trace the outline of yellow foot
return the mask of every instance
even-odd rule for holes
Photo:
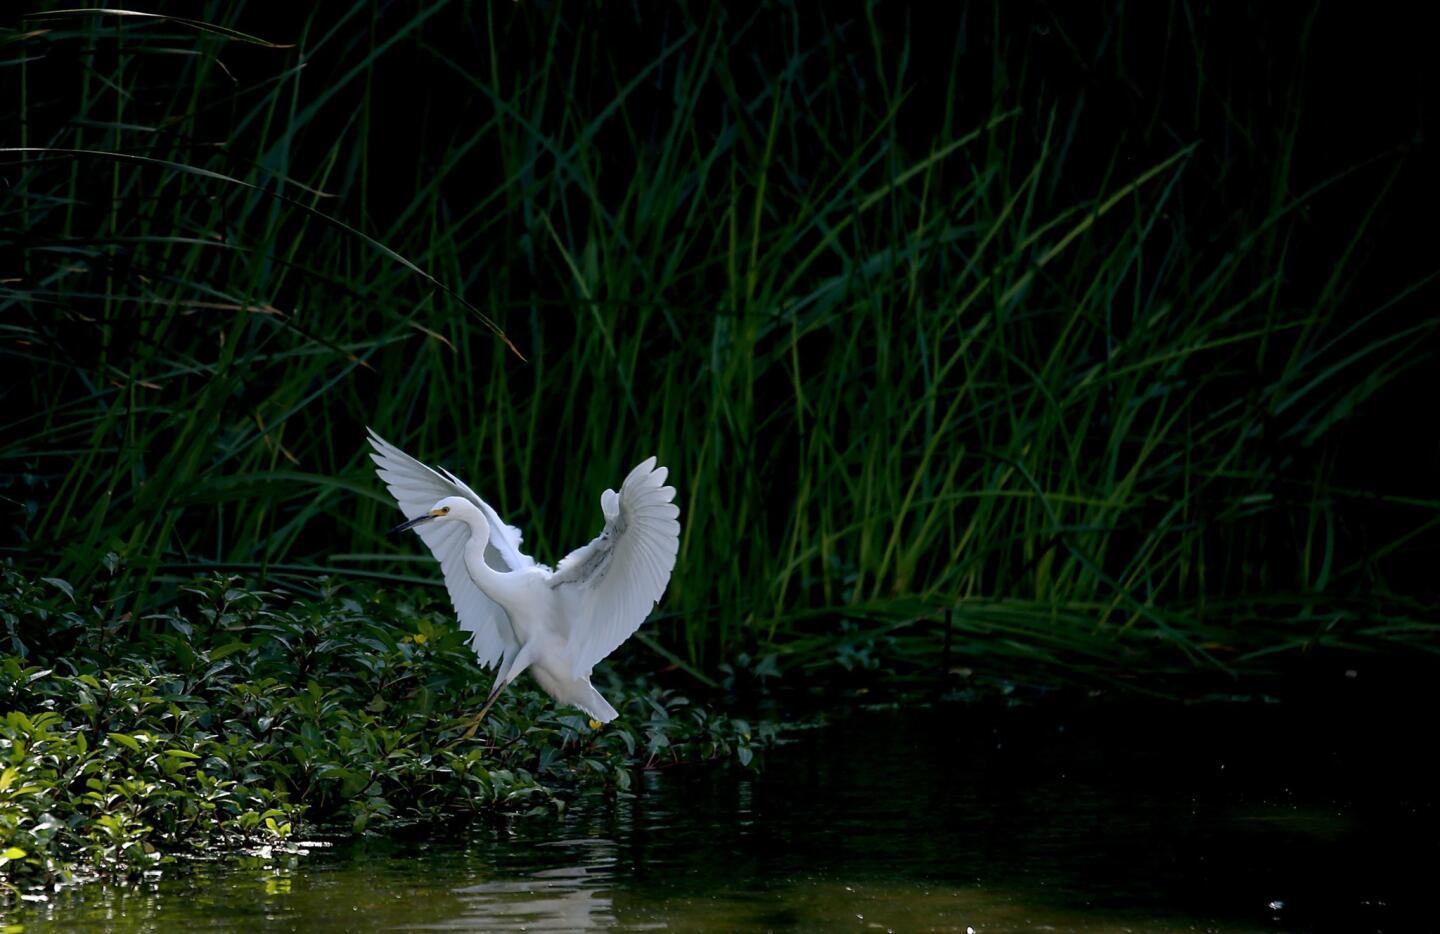
[[[597,731],[603,728],[603,723],[591,717],[587,723],[592,731]]]

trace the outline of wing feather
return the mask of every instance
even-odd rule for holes
[[[574,677],[582,677],[637,630],[662,596],[674,567],[679,546],[679,507],[672,502],[677,491],[664,483],[669,473],[652,456],[633,469],[623,482],[619,493],[606,489],[600,500],[606,526],[594,540],[569,554],[559,564],[549,582],[566,600],[572,622],[571,640]]]
[[[474,491],[447,471],[434,471],[369,430],[369,438],[378,474],[396,500],[407,520],[426,513],[437,501],[449,496],[461,496],[473,501],[485,514],[491,529],[485,553],[486,562],[504,572],[535,565],[534,559],[519,550],[522,540],[520,529],[505,523]],[[461,523],[426,523],[414,528],[442,567],[445,583],[462,629],[472,633],[471,645],[482,665],[495,668],[505,657],[513,655],[519,645],[505,611],[487,597],[474,582],[465,566],[464,551],[470,534]]]

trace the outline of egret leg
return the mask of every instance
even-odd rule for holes
[[[509,682],[497,676],[495,685],[478,714],[472,719],[467,728],[460,736],[460,740],[470,739],[474,735],[483,719]]]

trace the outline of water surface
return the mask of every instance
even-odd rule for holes
[[[1422,752],[1434,739],[1390,721],[1252,705],[1196,709],[1125,706],[981,712],[966,708],[863,712],[775,751],[759,776],[724,769],[686,768],[643,773],[631,798],[584,797],[564,817],[321,846],[302,857],[282,856],[167,875],[130,888],[80,887],[24,909],[25,930],[143,930],[808,931],[1082,931],[1440,931],[1431,917],[1440,853],[1435,790],[1439,777]]]

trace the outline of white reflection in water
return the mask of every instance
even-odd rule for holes
[[[587,931],[613,927],[616,921],[609,890],[615,847],[614,842],[606,839],[571,839],[545,842],[537,846],[571,851],[563,855],[578,859],[578,863],[540,869],[515,877],[464,885],[452,890],[460,904],[460,914],[447,921],[416,925],[410,929],[494,931]]]

